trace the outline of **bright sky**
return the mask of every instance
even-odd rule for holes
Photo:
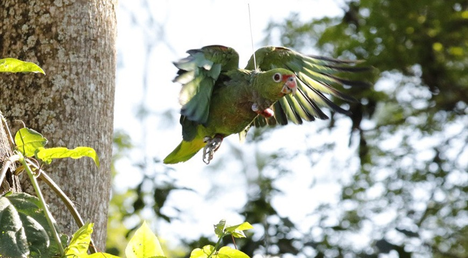
[[[160,118],[168,109],[174,117],[178,117],[178,94],[181,86],[172,82],[176,71],[171,62],[186,56],[186,50],[213,44],[227,45],[236,49],[240,56],[240,66],[243,67],[252,53],[247,2],[250,3],[255,50],[261,47],[260,43],[264,37],[264,29],[271,20],[282,21],[293,12],[297,12],[303,20],[341,14],[342,10],[337,4],[343,1],[320,0],[260,1],[204,1],[182,0],[150,1],[150,7],[141,6],[140,1],[121,0],[118,21],[119,30],[118,39],[119,62],[120,66],[118,70],[115,115],[115,128],[124,130],[130,134],[134,143],[145,148],[130,154],[132,159],[139,160],[143,153],[150,157],[164,158],[181,140],[181,129],[179,123],[165,124],[165,120]],[[196,193],[181,191],[172,193],[167,205],[182,209],[181,221],[175,221],[170,225],[159,223],[156,229],[161,236],[172,241],[179,235],[189,238],[197,238],[200,234],[213,235],[212,226],[221,219],[228,219],[232,224],[242,222],[237,212],[245,202],[246,182],[236,182],[235,178],[243,178],[241,168],[227,165],[226,170],[214,172],[202,162],[200,153],[191,160],[183,164],[171,166],[174,170],[171,175],[177,179],[177,185],[195,189]],[[305,158],[298,157],[291,166],[295,173],[283,179],[277,186],[286,193],[274,200],[275,207],[286,207],[279,210],[286,216],[290,216],[295,222],[302,222],[304,218],[319,201],[314,198],[318,196],[324,200],[333,198],[322,193],[333,194],[336,175],[331,175],[325,171],[310,171],[310,162]],[[299,149],[315,144],[317,139],[304,141],[303,136],[314,130],[314,125],[300,126],[291,125],[272,134],[272,146],[261,147],[268,148],[291,147],[292,143]],[[117,165],[120,174],[116,179],[116,184],[119,188],[134,187],[142,178],[139,170],[132,166],[132,160],[122,160]],[[143,126],[136,118],[137,106],[142,102],[157,116],[151,116]],[[153,42],[155,46],[149,56],[150,67],[147,73],[147,90],[143,91],[145,52],[146,42]],[[337,129],[337,133],[342,135],[345,140],[341,145],[343,160],[352,150],[347,149],[348,129]],[[222,188],[235,190],[231,191],[216,192],[216,198],[206,199],[210,195],[211,181],[215,182]],[[232,136],[223,145],[229,144],[252,151],[253,146],[239,145],[236,136]],[[223,146],[214,156],[230,155],[228,146]],[[341,157],[324,157],[324,163],[335,161]],[[155,21],[153,27],[149,28],[150,13]],[[313,181],[320,182],[313,188],[309,187]],[[171,214],[171,208],[164,211]],[[139,26],[132,24],[133,19]]]

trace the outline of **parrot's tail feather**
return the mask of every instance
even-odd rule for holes
[[[204,147],[206,143],[201,139],[195,139],[189,142],[185,141],[183,141],[165,158],[163,162],[166,164],[173,164],[186,161],[193,157],[200,149]]]

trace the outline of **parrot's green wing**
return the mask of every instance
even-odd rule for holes
[[[237,52],[232,48],[221,46],[207,46],[200,49],[196,49],[187,51],[189,56],[173,63],[179,70],[174,82],[178,82],[182,84],[179,101],[182,106],[181,113],[181,124],[187,123],[189,128],[194,128],[193,124],[205,124],[208,118],[212,92],[215,86],[217,81],[223,73],[232,69],[237,69],[239,57]],[[189,132],[184,132],[184,140],[186,133],[190,134],[194,130],[189,130]]]
[[[285,96],[275,103],[272,108],[275,115],[269,118],[259,116],[254,120],[253,125],[258,126],[273,125],[277,124],[286,125],[289,120],[296,124],[302,124],[302,120],[312,121],[316,118],[323,119],[328,119],[327,115],[321,111],[320,107],[327,107],[336,112],[345,114],[349,114],[349,111],[345,110],[327,98],[327,94],[344,100],[348,102],[356,102],[355,98],[345,95],[334,87],[338,85],[361,86],[369,86],[364,82],[345,80],[335,75],[340,72],[353,72],[366,70],[369,69],[351,66],[356,62],[338,60],[321,57],[306,56],[285,47],[264,47],[257,50],[255,54],[258,69],[264,71],[279,67],[291,70],[297,75],[297,91],[295,95],[290,94]],[[249,61],[246,69],[254,70],[253,56]]]

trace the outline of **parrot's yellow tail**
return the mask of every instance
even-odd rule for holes
[[[163,162],[166,164],[173,164],[186,161],[193,157],[198,151],[206,145],[206,143],[201,139],[195,139],[189,142],[185,141],[183,141],[165,158]]]

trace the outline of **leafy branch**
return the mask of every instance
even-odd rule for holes
[[[240,251],[227,246],[218,249],[222,240],[226,236],[231,235],[235,238],[245,238],[244,230],[253,229],[252,225],[247,222],[240,224],[232,226],[227,226],[225,220],[221,220],[219,223],[214,226],[214,231],[218,238],[218,240],[215,246],[207,245],[202,248],[197,248],[192,251],[190,258],[248,258],[249,256],[244,253]]]
[[[0,197],[0,218],[2,222],[0,228],[0,237],[3,242],[10,243],[0,246],[0,256],[11,256],[18,257],[42,255],[50,252],[54,246],[61,255],[65,255],[60,235],[57,230],[55,220],[50,212],[43,196],[37,180],[39,177],[45,181],[65,203],[80,227],[84,224],[77,210],[69,199],[44,171],[31,160],[35,158],[49,164],[55,159],[62,158],[76,158],[88,157],[92,158],[97,166],[99,166],[98,157],[94,149],[87,147],[78,147],[72,150],[63,147],[45,148],[48,140],[33,129],[21,128],[16,134],[13,141],[7,124],[0,112],[1,123],[7,128],[11,140],[16,147],[15,154],[5,161],[0,172],[0,184],[3,180],[11,164],[20,161],[21,167],[16,171],[16,175],[23,171],[27,173],[38,198],[22,194],[10,194]],[[21,61],[13,58],[0,59],[0,72],[32,72],[45,74],[41,68],[33,63]],[[52,235],[55,241],[55,245],[49,245],[48,235]],[[93,243],[90,247],[92,252],[96,252]],[[42,210],[44,217],[37,216]],[[23,204],[29,208],[22,210]],[[45,219],[47,223],[39,223]],[[31,199],[35,205],[32,206]]]
[[[103,257],[116,258],[117,256],[97,251],[91,237],[93,230],[93,223],[84,223],[73,203],[53,180],[47,174],[39,164],[38,160],[49,165],[54,159],[67,158],[76,159],[89,156],[99,167],[99,161],[96,151],[89,147],[78,147],[71,149],[60,147],[46,148],[47,140],[43,135],[36,131],[25,127],[20,129],[13,138],[4,118],[0,112],[0,122],[5,124],[11,141],[15,146],[15,154],[4,161],[0,173],[0,184],[4,179],[7,171],[13,163],[19,162],[21,166],[16,170],[15,175],[25,171],[28,175],[37,197],[22,193],[8,193],[0,198],[0,238],[2,242],[0,246],[0,257],[56,257],[58,252],[61,257],[84,257],[88,258]],[[244,230],[253,228],[248,222],[232,226],[226,225],[226,220],[222,220],[213,227],[218,240],[215,246],[209,245],[191,251],[191,258],[249,258],[246,254],[238,250],[225,246],[220,248],[221,242],[224,237],[230,235],[234,238],[245,238]],[[56,222],[49,210],[42,193],[37,179],[44,181],[63,201],[71,213],[80,229],[75,233],[67,246],[66,236],[61,236],[56,227]],[[126,258],[142,258],[146,257],[159,258],[166,258],[157,237],[144,222],[130,240],[125,250]],[[0,59],[0,72],[30,72],[46,74],[41,68],[33,63],[25,62],[12,58]],[[53,237],[55,243],[50,243],[49,236]],[[89,249],[92,254],[87,254]]]

